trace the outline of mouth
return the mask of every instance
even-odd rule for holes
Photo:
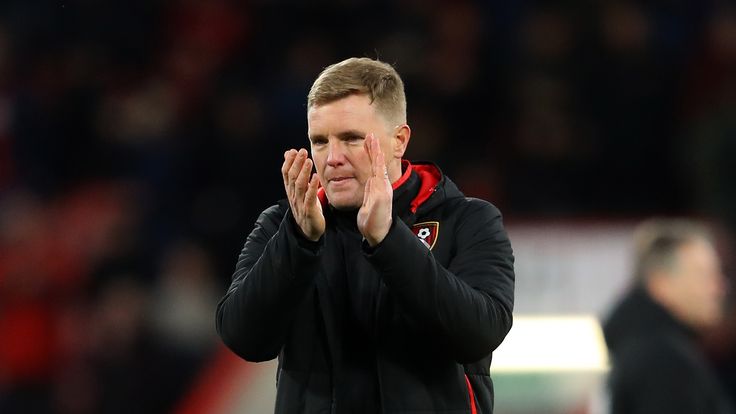
[[[329,179],[327,185],[331,191],[338,191],[345,190],[352,187],[355,182],[355,177],[349,176],[342,176],[338,177],[334,177]]]
[[[328,179],[328,182],[331,183],[338,183],[353,179],[354,177],[349,176],[345,176],[343,177],[335,177]]]

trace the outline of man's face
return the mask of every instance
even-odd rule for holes
[[[376,112],[367,95],[350,95],[342,99],[321,105],[311,107],[308,112],[308,134],[311,145],[311,153],[318,176],[331,205],[339,209],[359,208],[363,201],[365,183],[371,175],[371,161],[364,145],[366,134],[371,133],[378,139],[386,161],[389,166],[389,177],[393,182],[400,177],[400,162],[396,163],[396,155],[392,135],[393,129],[382,116]],[[397,177],[396,166],[399,165]]]
[[[675,312],[677,316],[690,326],[703,328],[712,326],[719,322],[722,316],[725,293],[725,283],[717,253],[711,244],[704,240],[698,239],[681,246],[677,254],[677,264],[671,275],[672,291],[676,306]]]

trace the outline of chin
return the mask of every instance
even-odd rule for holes
[[[338,210],[344,211],[357,210],[360,208],[361,204],[353,203],[329,203],[333,206],[332,207]]]
[[[352,210],[359,209],[362,204],[362,200],[357,200],[353,197],[346,197],[337,195],[333,195],[332,197],[328,194],[327,199],[328,197],[329,204],[334,208],[338,210]]]

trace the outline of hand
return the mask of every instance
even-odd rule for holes
[[[317,198],[317,192],[319,180],[316,174],[311,174],[313,161],[307,157],[307,151],[303,148],[298,151],[291,149],[285,152],[283,164],[281,170],[287,195],[292,213],[298,227],[306,238],[312,241],[317,241],[325,231],[325,220],[320,203]]]
[[[384,239],[392,224],[392,207],[393,189],[389,179],[384,157],[378,141],[372,133],[366,136],[365,146],[371,161],[372,174],[365,184],[363,203],[358,212],[357,223],[359,230],[371,247],[375,246]]]

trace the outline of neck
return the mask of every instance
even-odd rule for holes
[[[399,180],[402,176],[403,172],[402,173],[402,168],[401,159],[393,159],[387,166],[388,178],[392,184]]]

